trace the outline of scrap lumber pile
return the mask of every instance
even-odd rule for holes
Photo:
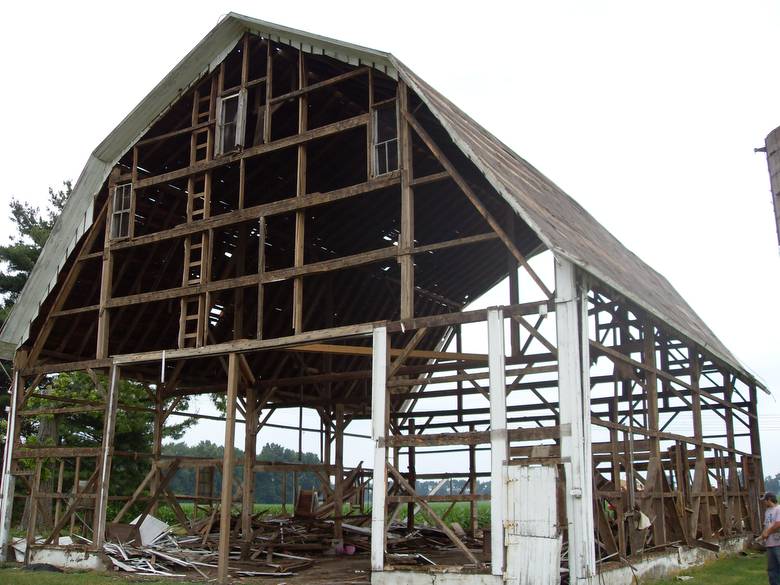
[[[270,516],[259,513],[252,517],[252,538],[245,542],[239,535],[240,517],[234,515],[231,528],[232,537],[228,571],[235,576],[292,576],[315,565],[318,557],[340,555],[367,554],[370,550],[371,533],[369,528],[358,524],[368,522],[368,516],[350,516],[350,523],[342,523],[343,542],[333,540],[334,520],[326,519]],[[144,517],[140,527],[133,525],[112,525],[109,530],[109,540],[104,546],[104,551],[116,570],[147,576],[176,577],[199,575],[204,579],[213,579],[218,567],[219,528],[212,515],[184,527],[170,526],[151,516]],[[453,544],[439,528],[420,526],[409,532],[405,524],[392,524],[388,530],[387,539],[388,552],[397,555],[397,564],[405,564],[402,559],[408,559],[408,563],[436,564],[422,553],[453,550]],[[481,549],[481,541],[462,536],[469,547]],[[177,534],[186,530],[187,534]]]

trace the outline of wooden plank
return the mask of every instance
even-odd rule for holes
[[[199,162],[188,167],[141,179],[132,185],[135,190],[174,181],[194,175],[245,159],[287,148],[336,134],[365,125],[368,120],[368,114],[361,114],[356,116],[317,128],[306,132],[279,139],[268,143],[246,148],[238,152],[221,156],[216,159]]]
[[[499,576],[503,575],[505,567],[504,526],[506,511],[506,484],[504,478],[504,467],[508,460],[508,445],[506,403],[506,388],[504,334],[503,314],[501,309],[488,309],[487,322],[488,335],[490,400],[491,486],[492,501],[490,510],[491,524],[491,574]]]
[[[295,215],[294,238],[294,268],[300,268],[304,266],[305,238],[305,223],[306,215],[303,210],[298,210]],[[303,278],[298,274],[294,279],[293,284],[292,317],[292,325],[294,332],[299,335],[303,330]],[[303,143],[298,145],[297,152],[296,187],[296,197],[303,197],[307,191],[307,146]],[[308,123],[307,96],[304,92],[298,96],[298,134],[306,133]],[[299,90],[303,90],[306,82],[305,53],[298,50],[298,76]]]
[[[220,512],[220,530],[218,554],[218,582],[222,585],[226,585],[230,582],[228,571],[229,567],[231,510],[232,504],[232,481],[234,466],[234,451],[236,408],[240,371],[237,353],[230,353],[228,360],[228,374],[226,404],[226,415],[224,445],[224,462],[222,468],[222,482]]]
[[[97,494],[93,532],[93,543],[97,549],[102,549],[105,537],[106,519],[113,450],[120,379],[120,367],[112,366],[110,373],[110,382],[105,410],[102,442],[99,462],[100,468],[96,490]]]
[[[374,447],[371,534],[371,571],[380,572],[384,570],[384,558],[386,547],[386,529],[385,525],[387,485],[387,449],[379,443],[386,438],[388,425],[387,394],[386,388],[388,360],[388,333],[386,327],[380,326],[373,330],[372,359],[372,400],[371,405],[372,439]]]
[[[436,514],[434,510],[424,499],[420,497],[406,480],[394,466],[388,463],[387,468],[401,488],[408,492],[427,514],[428,516],[453,543],[459,549],[466,555],[470,562],[478,567],[482,567],[483,565],[460,539],[440,517]],[[503,550],[503,541],[501,547]]]
[[[401,218],[398,250],[401,273],[401,281],[400,316],[402,320],[414,317],[414,263],[412,255],[414,247],[414,191],[411,184],[414,173],[411,134],[406,117],[408,113],[408,89],[404,81],[399,81],[397,89],[398,93],[398,105],[400,112],[398,144],[400,155],[401,187]]]
[[[486,444],[491,443],[491,431],[470,431],[468,432],[458,432],[406,435],[390,435],[379,443],[392,448],[403,447],[419,447]],[[570,425],[555,426],[546,427],[508,429],[505,433],[509,441],[527,441],[557,439],[570,434]]]
[[[458,186],[503,242],[546,296],[552,298],[552,293],[542,280],[528,264],[525,258],[497,220],[493,217],[468,184],[461,176],[455,167],[447,158],[443,152],[423,128],[412,114],[406,112],[404,117]]]
[[[569,547],[569,569],[572,582],[586,582],[594,576],[596,571],[592,489],[593,484],[590,425],[588,420],[590,411],[590,387],[588,347],[588,323],[587,300],[579,290],[575,267],[571,262],[555,257],[556,308],[556,335],[558,350],[559,376],[559,414],[561,424],[571,424],[571,433],[561,439],[561,458],[571,461],[565,470],[565,492],[566,512]]]
[[[274,104],[286,101],[303,96],[316,90],[324,88],[361,75],[368,74],[369,67],[360,67],[347,72],[307,86],[301,85],[299,89],[281,95],[270,99],[269,103]],[[300,55],[304,54],[301,50]]]
[[[434,328],[464,323],[485,321],[486,309],[485,310],[464,311],[394,322],[381,321],[309,331],[302,334],[269,339],[253,340],[255,339],[237,340],[196,348],[176,350],[166,350],[166,359],[173,360],[224,354],[232,352],[244,352],[268,349],[279,349],[291,346],[334,339],[369,335],[376,326],[386,326],[389,332],[407,331],[424,327]],[[114,363],[121,364],[148,362],[159,362],[162,358],[162,351],[156,350],[141,353],[117,355],[113,359]],[[514,314],[518,313],[531,314],[538,312],[540,306],[546,307],[547,303],[531,302],[512,307],[504,307],[504,314]],[[46,371],[66,371],[68,364],[59,364]],[[39,368],[32,368],[28,370],[23,370],[22,374],[35,373]]]

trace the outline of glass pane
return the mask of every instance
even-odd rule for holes
[[[237,94],[228,98],[223,98],[222,107],[222,124],[227,124],[236,122],[238,110],[238,96]]]
[[[129,212],[124,212],[120,215],[121,219],[120,236],[123,237],[127,236],[129,233]]]
[[[376,110],[376,130],[377,144],[385,141],[397,138],[396,107],[395,102],[391,103],[381,107]]]
[[[388,172],[387,167],[387,144],[383,143],[376,146],[376,160],[377,164],[376,169],[376,174],[380,175]]]
[[[222,151],[227,152],[233,150],[236,144],[236,123],[231,123],[224,126],[222,132]]]
[[[120,214],[112,214],[111,236],[114,237],[119,237],[120,221]]]
[[[387,157],[387,167],[388,172],[398,169],[398,140],[393,140],[386,143]]]

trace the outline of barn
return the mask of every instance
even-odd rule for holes
[[[325,525],[333,551],[356,548],[375,584],[392,583],[619,583],[628,569],[740,545],[760,524],[761,462],[756,392],[768,390],[732,354],[665,278],[627,249],[569,196],[392,55],[231,13],[196,46],[93,151],[0,337],[0,352],[13,362],[13,391],[3,465],[0,558],[21,546],[25,563],[62,558],[87,565],[118,541],[137,511],[141,523],[163,504],[175,510],[181,527],[214,555],[213,572],[221,584],[245,571],[265,572],[273,555],[301,556],[292,545],[260,539],[253,499],[259,472],[280,474],[294,485],[296,519]],[[236,445],[236,426],[244,430],[243,455],[200,460],[163,454],[162,430],[170,417],[205,417],[178,408],[187,397],[217,393],[224,401],[224,446]],[[257,434],[278,427],[274,415],[305,411],[318,417],[318,427],[288,426],[320,437],[320,463],[282,463],[257,459]],[[44,417],[74,417],[85,411],[102,415],[102,436],[95,444],[21,442],[21,426]],[[121,451],[113,446],[117,415],[127,408],[147,412],[154,421],[154,438],[147,450]],[[47,393],[47,381],[70,372],[85,372],[94,385],[82,396]],[[119,494],[112,476],[129,460],[146,467],[145,479],[134,489]],[[176,493],[167,486],[185,468],[198,476],[194,493]],[[370,446],[371,460],[349,467],[344,452],[358,439]],[[30,504],[25,538],[15,544],[10,534],[23,502]],[[146,389],[145,403],[129,403],[121,388],[127,380]],[[453,505],[468,506],[468,525],[453,527],[446,517]],[[473,302],[499,285],[501,304],[477,309]],[[321,478],[316,494],[298,485],[304,471]],[[417,490],[422,479],[450,485],[450,490]],[[479,521],[479,504],[490,502],[489,521]],[[316,562],[305,582],[315,582]]]

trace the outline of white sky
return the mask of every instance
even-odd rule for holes
[[[171,68],[216,24],[219,16],[231,11],[391,52],[573,196],[628,247],[666,276],[734,353],[779,393],[780,362],[778,353],[780,270],[765,157],[752,151],[780,121],[780,79],[776,74],[780,2],[453,2],[397,2],[380,5],[361,2],[137,2],[131,4],[6,2],[0,8],[0,51],[4,83],[0,95],[5,130],[0,145],[0,239],[5,240],[10,226],[6,213],[11,196],[43,204],[48,187],[78,176],[91,151]],[[774,398],[761,396],[760,412],[766,473],[780,472],[780,408]],[[222,432],[207,425],[187,439],[219,438]],[[293,446],[294,438],[282,435],[260,439],[276,439]]]

